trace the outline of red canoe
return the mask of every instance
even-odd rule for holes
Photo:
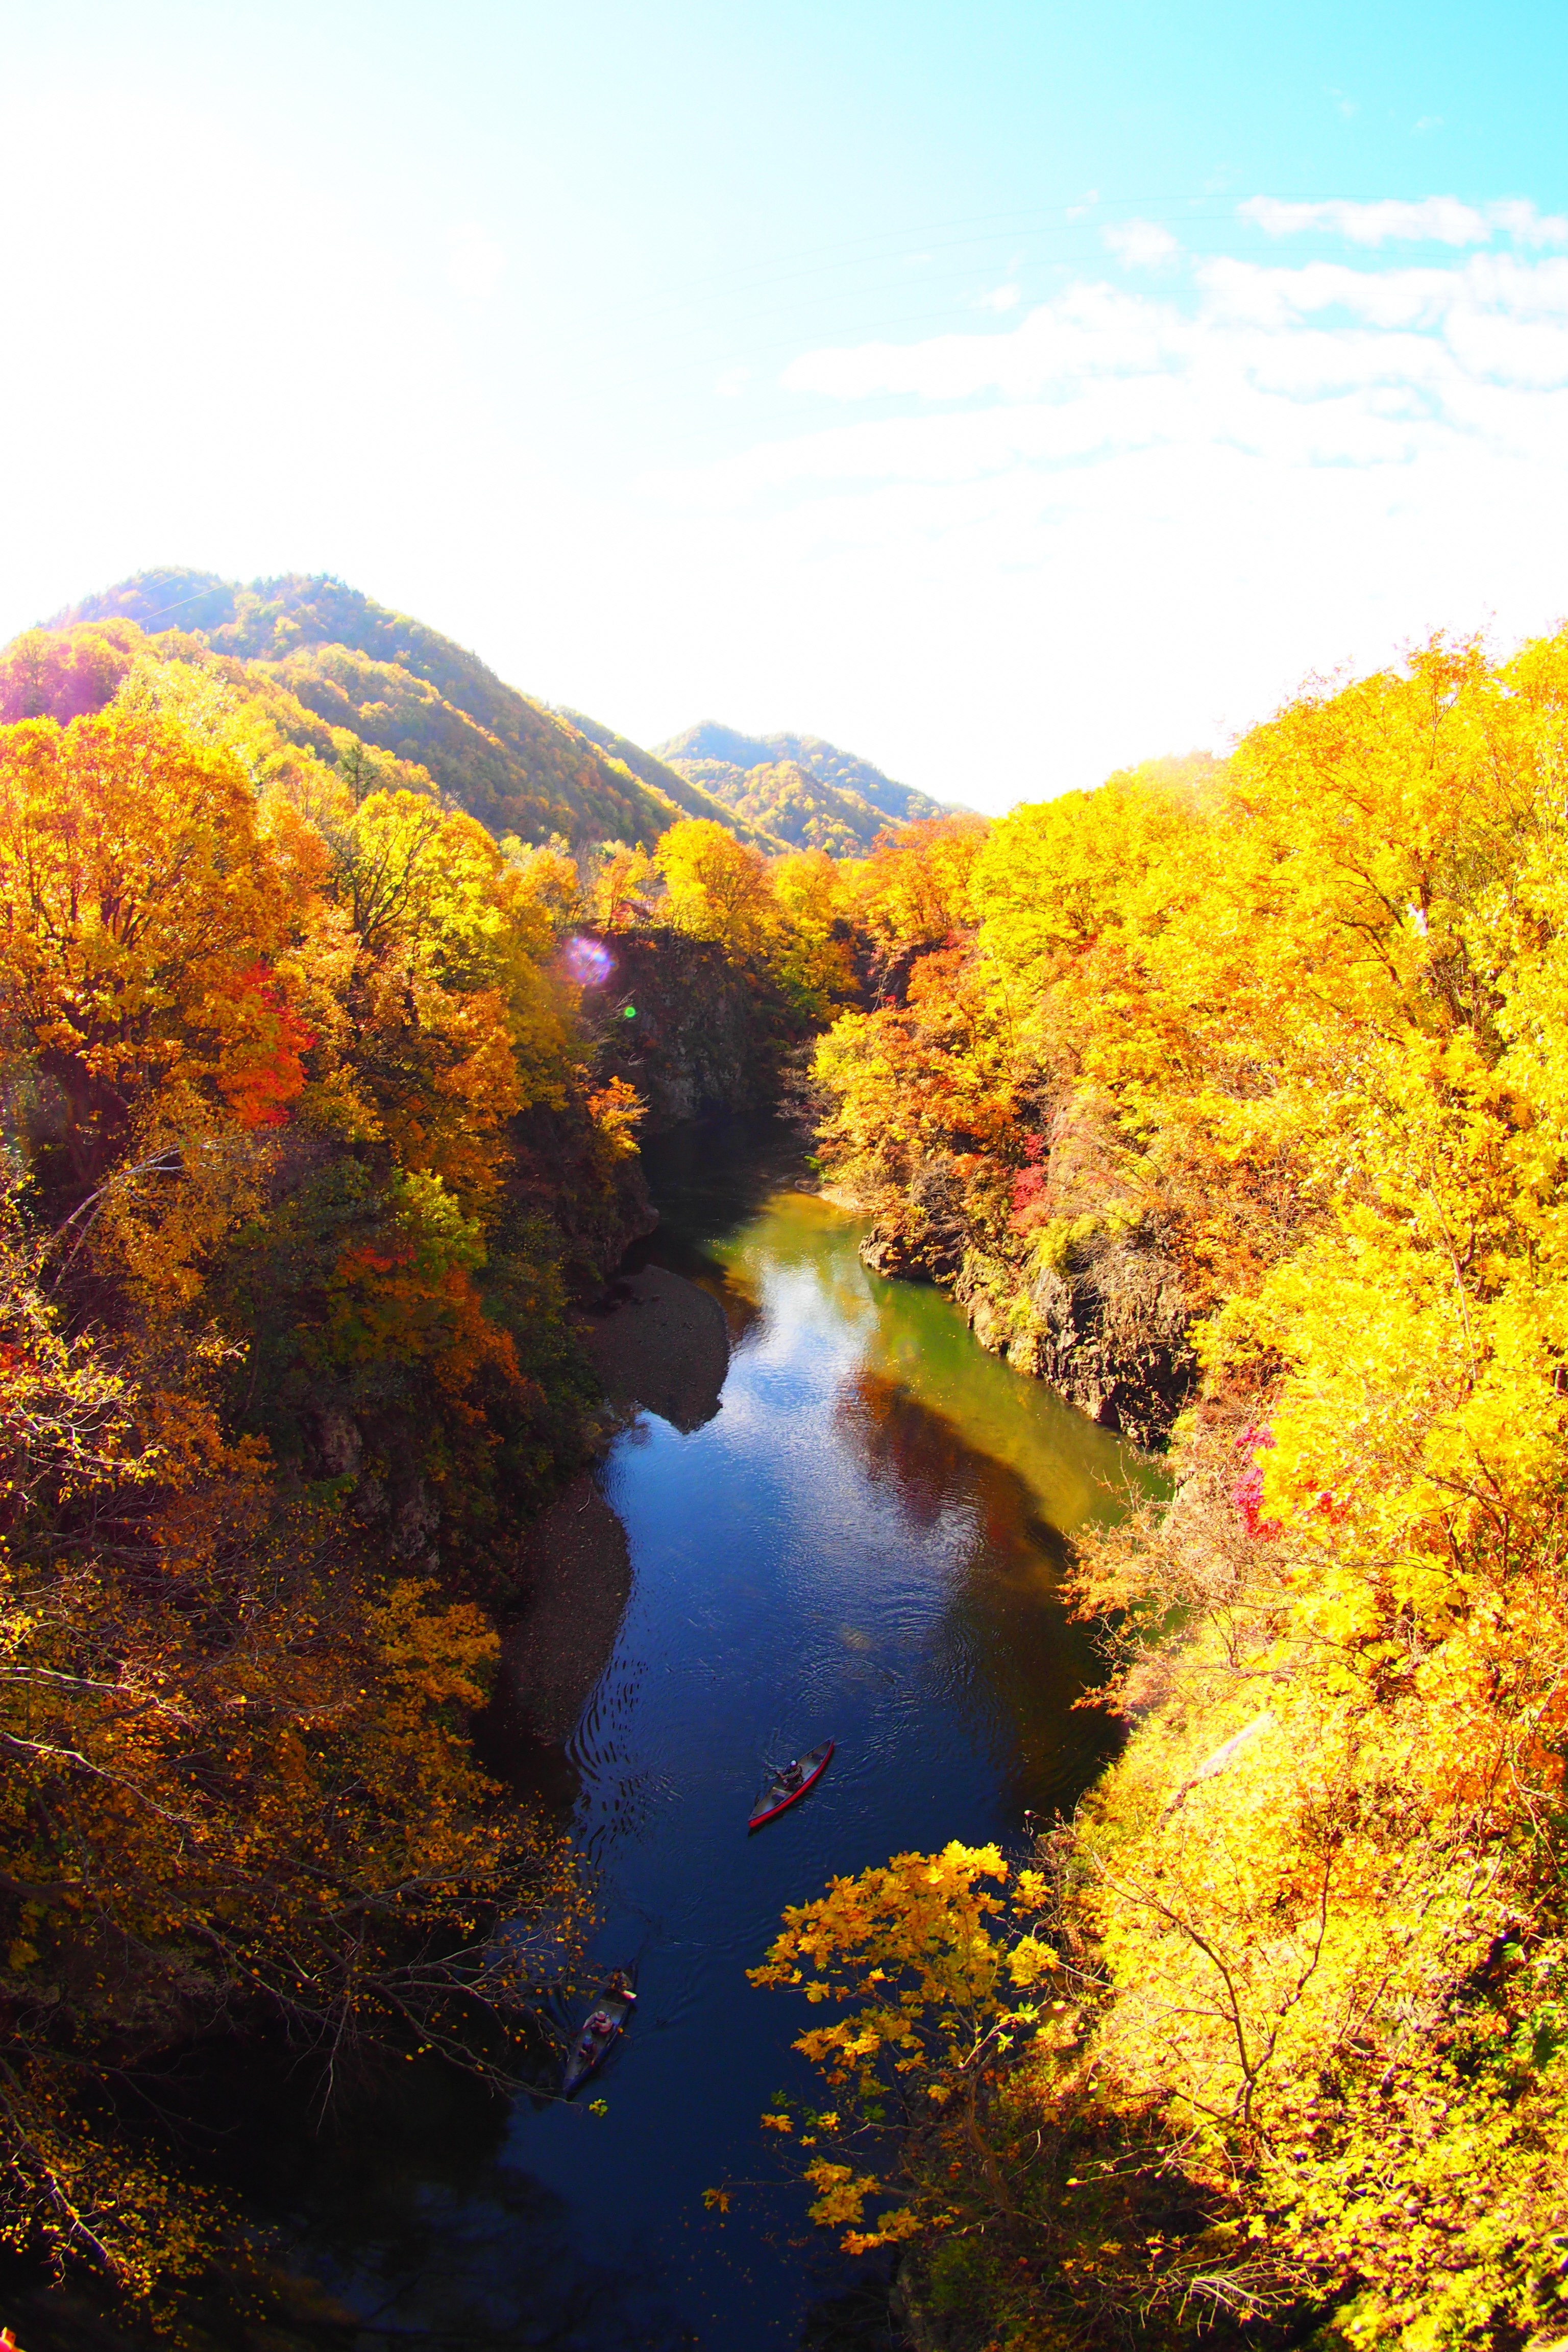
[[[797,1801],[819,1779],[835,1751],[835,1742],[830,1738],[776,1774],[761,1797],[749,1820],[749,1830],[754,1830]]]

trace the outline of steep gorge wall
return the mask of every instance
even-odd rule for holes
[[[931,1280],[950,1292],[980,1343],[1026,1375],[1041,1379],[1097,1422],[1150,1450],[1162,1446],[1193,1391],[1196,1367],[1188,1335],[1194,1313],[1169,1235],[1149,1216],[1134,1220],[1085,1209],[1076,1198],[1068,1237],[1047,1254],[1008,1233],[1005,1221],[986,1213],[949,1155],[932,1152],[899,1192],[862,1203],[874,1216],[859,1253],[870,1270],[885,1276]]]
[[[1192,1312],[1170,1237],[1152,1221],[1121,1218],[1101,1155],[1087,1144],[1070,1116],[1053,1120],[1049,1205],[1073,1230],[1067,1244],[1044,1256],[979,1201],[951,1154],[931,1152],[901,1189],[859,1203],[874,1219],[860,1253],[873,1272],[935,1282],[951,1292],[982,1346],[1049,1385],[1096,1421],[1149,1449],[1162,1445],[1192,1391],[1195,1368],[1187,1336]],[[717,946],[665,929],[597,934],[613,965],[605,981],[587,992],[584,1008],[597,1035],[596,1070],[633,1085],[649,1106],[643,1133],[653,1135],[709,1116],[768,1109],[776,1104],[804,1034],[763,974],[731,961]]]
[[[731,961],[718,946],[668,929],[602,934],[598,941],[612,961],[608,977],[584,996],[584,1012],[599,1037],[595,1067],[605,1076],[618,1076],[636,1087],[649,1108],[643,1133],[658,1134],[686,1121],[717,1114],[764,1110],[777,1100],[788,1055],[799,1041],[798,1026],[764,973]]]
[[[976,1252],[968,1254],[952,1287],[978,1340],[1022,1372],[1042,1379],[1097,1422],[1150,1450],[1162,1445],[1192,1391],[1194,1364],[1187,1337],[1189,1316],[1179,1268],[1152,1232],[1102,1234],[1069,1250],[1063,1258],[1024,1272]]]

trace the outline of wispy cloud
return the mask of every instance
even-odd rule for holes
[[[1156,267],[1173,260],[1181,250],[1176,239],[1163,225],[1142,219],[1133,219],[1104,228],[1101,238],[1110,251],[1126,267],[1138,268]]]
[[[1035,309],[1007,334],[951,334],[908,345],[872,344],[805,353],[785,371],[785,387],[850,402],[874,395],[908,394],[929,406],[998,396],[1014,406],[1016,432],[998,442],[995,409],[955,417],[951,429],[851,428],[861,467],[879,446],[894,474],[921,452],[972,449],[984,467],[1002,446],[1044,453],[1137,443],[1239,438],[1252,452],[1324,463],[1397,463],[1409,453],[1409,433],[1484,433],[1491,446],[1555,455],[1542,435],[1542,396],[1550,394],[1553,433],[1568,394],[1568,258],[1533,261],[1478,255],[1457,266],[1377,271],[1322,261],[1286,269],[1220,257],[1197,267],[1198,299],[1191,307],[1102,285],[1081,285]],[[802,436],[734,460],[731,482],[805,478],[817,467],[838,475],[848,446],[837,429]]]
[[[1032,677],[1051,714],[1049,774],[1019,775],[997,720],[998,794],[1090,781],[1121,758],[1247,724],[1309,669],[1388,660],[1400,644],[1438,625],[1547,627],[1568,601],[1558,550],[1568,529],[1568,257],[1543,249],[1557,231],[1530,206],[1438,198],[1417,205],[1247,205],[1251,226],[1339,239],[1340,256],[1266,262],[1238,253],[1205,256],[1155,289],[1088,277],[1007,321],[921,339],[816,348],[784,370],[784,388],[807,401],[799,430],[646,483],[652,510],[680,510],[690,530],[769,551],[766,575],[806,596],[870,660],[868,629],[900,647],[919,646],[940,612],[948,657],[1018,717]],[[967,752],[955,719],[952,761]]]
[[[975,307],[999,313],[1005,313],[1016,309],[1021,299],[1021,289],[1016,282],[1009,281],[980,294],[975,299]]]
[[[1450,196],[1435,196],[1417,201],[1388,200],[1369,203],[1342,200],[1292,202],[1258,195],[1238,206],[1239,215],[1274,237],[1311,232],[1335,236],[1362,247],[1377,247],[1389,242],[1435,243],[1455,247],[1489,244],[1500,232],[1525,246],[1568,244],[1568,220],[1560,215],[1541,215],[1531,203],[1510,199],[1478,207]]]

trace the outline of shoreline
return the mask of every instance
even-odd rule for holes
[[[519,1557],[530,1587],[526,1603],[504,1633],[485,1744],[502,1758],[563,1748],[613,1654],[634,1580],[625,1526],[600,1489],[595,1469],[584,1469],[522,1530]],[[660,1266],[616,1276],[594,1311],[585,1340],[586,1353],[622,1423],[646,1410],[688,1435],[716,1415],[729,1364],[730,1339],[721,1307],[697,1285]]]

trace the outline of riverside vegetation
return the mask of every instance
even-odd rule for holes
[[[803,2147],[817,2217],[857,2249],[902,2243],[905,2312],[922,2346],[1048,2347],[1175,2343],[1548,2347],[1568,2333],[1568,1906],[1563,1875],[1568,1388],[1568,636],[1494,666],[1478,645],[1433,643],[1399,671],[1308,692],[1216,762],[1163,762],[943,842],[925,876],[930,911],[888,940],[890,1001],[844,1013],[819,1046],[826,1166],[875,1213],[883,1250],[953,1285],[987,1338],[1030,1369],[1071,1370],[1149,1436],[1170,1425],[1174,1500],[1081,1547],[1076,1597],[1107,1628],[1108,1703],[1131,1727],[1121,1760],[1021,1868],[990,1847],[895,1857],[792,1911],[756,1981],[800,1990],[823,2013],[798,2045],[826,2077],[826,2097],[763,2118]]]
[[[537,2001],[570,1974],[588,1898],[568,1845],[480,1769],[470,1738],[516,1586],[514,1528],[603,1444],[600,1394],[579,1343],[577,1315],[648,1218],[634,1140],[641,1100],[598,1056],[598,1022],[561,948],[569,925],[628,923],[742,972],[779,1051],[849,983],[826,858],[765,860],[724,826],[664,802],[647,851],[584,844],[588,826],[624,815],[591,767],[553,789],[542,753],[577,759],[586,739],[528,730],[523,698],[463,675],[454,647],[325,583],[238,598],[241,636],[269,647],[301,613],[380,631],[495,719],[488,744],[457,705],[376,676],[383,704],[408,698],[432,734],[377,740],[383,709],[310,701],[339,655],[257,658],[228,650],[234,593],[193,590],[210,629],[148,635],[122,612],[27,634],[0,658],[0,1070],[5,1155],[0,1204],[0,2237],[16,2256],[148,2305],[244,2247],[241,2217],[215,2189],[199,2086],[216,2054],[237,2044],[281,2052],[311,2111],[396,2063],[433,2053],[501,2088],[538,2063]],[[494,835],[458,802],[479,797],[484,754],[540,839]],[[154,610],[167,580],[100,601]],[[578,863],[552,825],[563,806],[578,831]]]
[[[1563,1162],[1568,982],[1563,943],[1568,639],[1492,667],[1476,646],[1433,645],[1399,672],[1304,696],[1221,762],[1165,761],[1006,819],[921,818],[850,860],[795,850],[653,757],[518,697],[443,639],[327,582],[238,591],[199,575],[153,575],[0,659],[0,1051],[10,1160],[0,1243],[5,1396],[0,2222],[13,2249],[148,2299],[239,2242],[181,2105],[195,2054],[238,2037],[308,2057],[314,2095],[429,2050],[500,2086],[527,2073],[530,2016],[585,1906],[570,1852],[479,1770],[469,1738],[512,1589],[509,1529],[593,1453],[602,1428],[574,1319],[645,1215],[635,1144],[651,1055],[612,971],[744,1002],[750,1061],[776,1081],[811,1036],[822,1173],[868,1214],[870,1262],[949,1286],[983,1340],[1145,1444],[1170,1444],[1176,1497],[1080,1549],[1078,1602],[1107,1630],[1109,1704],[1132,1727],[1121,1763],[1021,1868],[989,1848],[893,1857],[791,1912],[757,1981],[805,1990],[826,2094],[764,2119],[804,2156],[818,2220],[857,2248],[900,2247],[906,2322],[923,2345],[1047,2347],[1131,2341],[1547,2346],[1564,2332],[1563,1742]]]

